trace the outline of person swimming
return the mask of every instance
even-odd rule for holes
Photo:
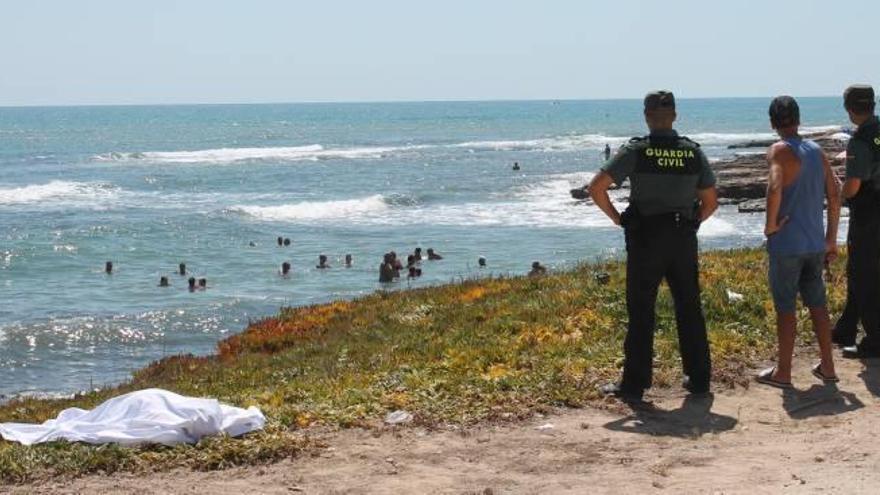
[[[481,268],[485,268],[487,265],[487,260],[484,256],[480,256],[478,259],[478,266]]]
[[[282,239],[284,238],[280,236],[278,237],[277,238],[277,244],[279,247],[283,246],[284,239]]]
[[[290,263],[286,261],[282,263],[281,268],[281,275],[285,277],[287,277],[289,274],[291,268],[291,264]]]
[[[188,287],[190,292],[194,292],[196,289],[196,280],[193,276],[188,279]]]
[[[422,249],[421,247],[417,247],[416,249],[415,247],[414,253],[413,253],[417,262],[422,261],[423,259],[422,253]]]
[[[407,256],[407,268],[413,267],[416,265],[415,256],[411,254]]]
[[[390,252],[392,266],[395,272],[395,277],[400,277],[400,270],[402,270],[403,266],[397,255],[395,251]]]
[[[527,274],[530,276],[538,276],[546,274],[547,270],[539,261],[533,261],[531,267],[531,271]]]
[[[206,278],[201,278],[198,280],[198,284],[199,290],[206,290],[207,286],[207,282]]]
[[[610,145],[606,143],[603,154],[604,152],[605,161],[607,161],[610,159],[611,155],[611,149]]]
[[[159,283],[159,287],[168,287],[170,286],[168,277],[166,276],[161,276],[160,279]]]
[[[396,269],[395,271],[393,264],[393,259],[391,253],[386,253],[383,258],[383,262],[380,264],[379,271],[379,283],[389,283],[394,281]]]
[[[353,258],[351,254],[346,254],[344,263],[346,268],[351,268],[353,264]]]
[[[421,269],[416,267],[417,266],[410,266],[408,269],[408,279],[418,278],[422,275],[422,271]]]
[[[433,248],[428,248],[427,252],[428,260],[441,260],[444,258],[443,257],[435,252]]]
[[[289,247],[291,244],[291,240],[288,238],[284,238],[283,243],[283,244],[285,247]]]
[[[187,272],[186,264],[184,263],[180,263],[178,268],[179,268],[178,272],[180,276],[185,276]]]
[[[514,162],[512,169],[512,170],[517,171],[521,170],[520,165],[519,166],[518,162]]]
[[[330,268],[330,266],[327,262],[328,259],[326,255],[322,254],[320,255],[319,256],[319,263],[316,267],[316,268],[321,269],[326,269]]]
[[[110,274],[112,274],[113,270],[113,262],[111,261],[107,261],[105,264],[105,273],[109,275]]]

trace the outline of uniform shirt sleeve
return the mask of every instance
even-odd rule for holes
[[[609,174],[616,185],[620,186],[635,170],[636,162],[636,152],[630,145],[625,145],[613,156],[607,164],[603,166],[601,170]]]
[[[869,180],[873,177],[875,165],[872,161],[872,151],[869,145],[861,141],[855,139],[851,139],[848,144],[847,149],[846,166],[846,179],[853,179]]]
[[[697,150],[698,159],[701,161],[701,169],[697,185],[698,189],[706,189],[716,185],[716,178],[708,160],[702,150]]]

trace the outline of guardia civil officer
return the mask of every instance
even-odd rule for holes
[[[705,321],[701,306],[698,276],[698,251],[697,232],[700,223],[710,217],[718,207],[714,175],[698,144],[679,134],[672,128],[676,117],[674,95],[666,90],[648,93],[644,100],[644,117],[650,132],[648,136],[634,138],[619,150],[592,181],[588,189],[595,203],[614,223],[624,228],[627,253],[627,292],[628,330],[624,346],[625,359],[622,381],[601,387],[600,392],[627,400],[641,400],[645,389],[651,388],[656,296],[660,283],[665,277],[673,296],[684,375],[684,387],[693,394],[709,393],[711,368]],[[612,183],[620,185],[628,178],[630,182],[630,205],[621,215],[609,198],[608,190]]]
[[[833,336],[834,342],[844,347],[844,356],[861,358],[880,357],[880,122],[875,114],[875,97],[873,87],[865,85],[852,85],[844,93],[844,106],[857,129],[848,144],[846,155],[846,178],[843,188],[843,195],[850,205],[850,221],[847,241],[849,254],[847,270],[848,285],[847,317],[842,317],[836,326]],[[861,322],[866,335],[856,347],[857,321]]]

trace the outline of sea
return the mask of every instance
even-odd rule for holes
[[[603,163],[606,143],[614,149],[645,130],[640,100],[544,101],[49,107],[0,107],[0,396],[68,394],[125,381],[138,368],[170,354],[211,354],[217,341],[282,308],[358,297],[380,290],[398,290],[497,275],[523,275],[536,259],[552,270],[623,255],[622,233],[593,206],[570,198],[569,189],[585,184]],[[698,142],[712,160],[762,150],[729,150],[732,143],[773,137],[767,119],[768,98],[740,99],[680,99],[678,130]],[[763,214],[739,214],[734,207],[725,207],[699,231],[702,249],[761,246]],[[432,248],[445,259],[421,262],[422,277],[379,285],[378,268],[384,253],[394,250],[403,258],[417,247]],[[813,130],[838,128],[848,123],[838,98],[800,98],[803,124]],[[190,292],[186,285],[188,276],[207,279],[207,290]],[[330,269],[316,269],[319,254],[328,256]],[[288,278],[278,273],[285,260],[293,265]],[[187,276],[177,274],[179,262],[187,264]],[[344,255],[352,254],[354,266],[344,267]],[[278,236],[292,240],[289,246],[277,246]],[[169,277],[170,287],[159,287],[161,276]],[[111,275],[104,273],[107,260],[115,265]],[[625,203],[625,192],[615,192],[617,201]]]

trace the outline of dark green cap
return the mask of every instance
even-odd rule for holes
[[[873,89],[870,85],[856,84],[848,87],[844,93],[844,106],[847,108],[851,108],[855,106],[865,107],[874,105],[875,94]]]
[[[800,120],[800,116],[799,105],[793,97],[789,96],[778,96],[772,100],[769,109],[769,115],[771,122],[775,128],[784,128],[799,124]]]
[[[672,92],[664,90],[659,90],[647,94],[644,99],[644,108],[645,112],[659,110],[675,110],[675,100]]]

